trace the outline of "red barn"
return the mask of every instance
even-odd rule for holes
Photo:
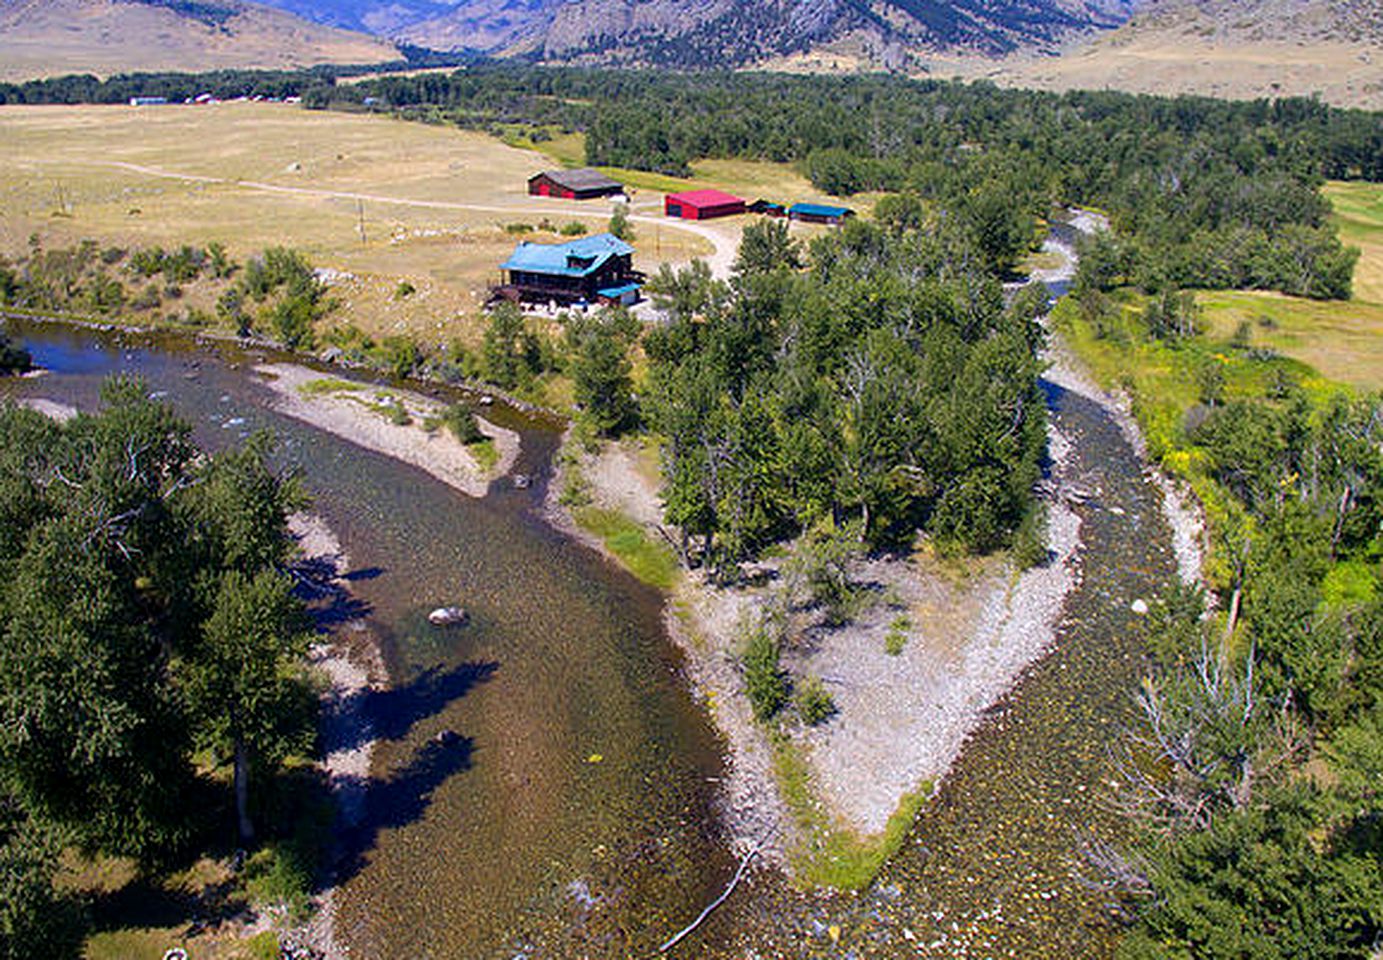
[[[528,191],[530,195],[582,200],[619,195],[625,192],[622,184],[590,168],[574,170],[543,171],[528,179]]]
[[[746,205],[744,199],[713,189],[704,189],[667,195],[665,199],[665,214],[670,217],[675,217],[692,220],[701,220],[745,213]]]

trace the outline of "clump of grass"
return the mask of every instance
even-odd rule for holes
[[[365,389],[364,385],[343,379],[327,377],[308,381],[298,386],[298,391],[303,397],[312,398],[347,392],[357,392]]]
[[[846,890],[861,890],[872,881],[884,863],[900,848],[920,809],[932,791],[932,783],[924,782],[916,792],[904,795],[880,835],[862,838],[832,818],[812,789],[809,768],[800,751],[785,734],[777,733],[772,738],[774,772],[785,802],[799,826],[803,845],[791,852],[796,874],[806,885]]]
[[[824,723],[837,712],[835,701],[820,679],[811,675],[802,684],[798,692],[796,700],[797,711],[803,722],[811,726],[817,726]]]
[[[589,506],[592,502],[590,483],[579,469],[576,456],[569,451],[564,450],[559,456],[559,462],[563,468],[565,482],[557,500],[562,506],[573,509]]]
[[[574,518],[581,527],[601,539],[607,547],[636,578],[645,583],[660,589],[669,590],[677,583],[679,570],[677,561],[671,550],[650,539],[643,527],[617,511],[590,506],[575,510]]]
[[[499,460],[498,448],[492,439],[486,438],[479,441],[465,445],[483,471],[488,472],[493,471]]]
[[[393,398],[384,402],[384,411],[391,424],[398,426],[406,426],[412,423],[412,418],[401,400]]]
[[[909,640],[909,633],[912,627],[910,619],[905,615],[900,615],[891,622],[885,638],[885,652],[891,656],[900,656]]]

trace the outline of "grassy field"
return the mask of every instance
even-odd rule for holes
[[[1354,299],[1370,303],[1383,305],[1383,185],[1364,183],[1345,183],[1334,182],[1327,184],[1324,193],[1334,206],[1341,238],[1347,244],[1359,247],[1362,253],[1354,277]]]
[[[1383,389],[1383,185],[1360,183],[1330,183],[1324,192],[1334,205],[1341,238],[1347,244],[1359,247],[1362,253],[1355,271],[1354,296],[1350,301],[1316,301],[1260,292],[1209,292],[1198,295],[1210,335],[1227,340],[1242,324],[1247,323],[1253,345],[1268,348],[1307,364],[1329,379],[1365,390]]]
[[[506,145],[488,136],[376,116],[306,111],[290,105],[248,104],[134,109],[120,106],[0,107],[0,254],[15,256],[26,252],[32,235],[51,248],[93,238],[103,245],[135,246],[220,240],[238,260],[276,243],[303,249],[315,265],[339,271],[333,292],[344,304],[337,319],[350,321],[372,335],[407,333],[423,338],[459,336],[473,342],[478,337],[477,306],[519,236],[505,227],[582,222],[592,233],[604,228],[610,212],[606,202],[574,203],[526,196],[526,178],[551,163],[540,154]],[[637,263],[647,270],[711,253],[708,240],[670,228],[639,225]],[[402,301],[392,295],[403,278],[418,291]],[[530,239],[557,239],[541,230],[521,235]]]

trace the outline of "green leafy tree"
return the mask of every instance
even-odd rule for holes
[[[302,605],[292,596],[290,580],[271,570],[263,570],[251,577],[232,569],[223,577],[211,616],[180,665],[183,689],[198,726],[200,740],[233,756],[233,781],[238,827],[242,843],[251,843],[255,834],[249,811],[249,779],[256,764],[274,765],[289,754],[310,749],[313,727],[310,692],[298,671],[311,635]]]
[[[601,436],[615,436],[634,424],[638,417],[638,407],[633,397],[632,368],[628,357],[629,341],[615,318],[598,317],[590,320],[569,320],[567,331],[568,349],[570,353],[569,372],[572,377],[576,402],[580,406],[582,418]]]
[[[770,273],[783,269],[795,270],[802,266],[802,252],[798,243],[791,238],[786,220],[780,219],[764,219],[746,226],[742,235],[734,268],[736,274]]]
[[[635,230],[629,218],[628,207],[627,203],[617,201],[613,206],[612,213],[608,223],[608,232],[619,239],[629,243],[633,242],[635,238]]]
[[[483,337],[482,360],[485,378],[496,385],[506,389],[511,389],[519,385],[524,368],[521,356],[524,322],[523,316],[513,304],[501,303],[491,311],[490,320]]]

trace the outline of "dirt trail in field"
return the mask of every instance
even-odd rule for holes
[[[431,209],[493,213],[546,215],[558,208],[551,204],[540,203],[497,205],[393,197],[385,195],[309,187],[299,187],[248,180],[182,173],[124,161],[92,161],[98,164],[150,176],[189,182],[230,185],[259,191],[315,198],[355,200]],[[652,224],[701,236],[712,244],[715,252],[706,259],[714,276],[721,279],[728,279],[737,251],[737,238],[704,225],[678,220],[631,213],[630,222]],[[560,208],[564,215],[607,219],[606,211],[573,211],[564,206]]]

